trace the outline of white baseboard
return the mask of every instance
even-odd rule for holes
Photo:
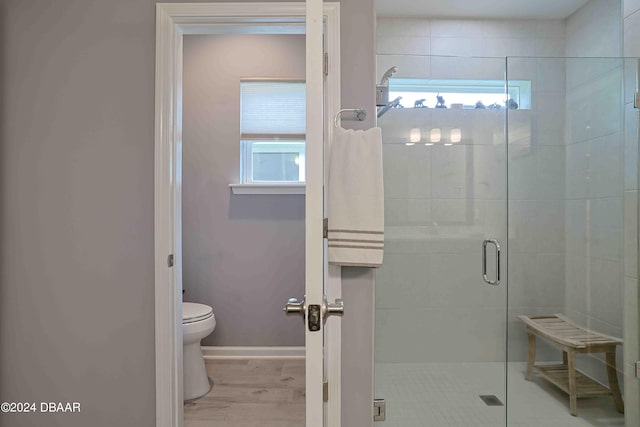
[[[295,347],[251,347],[229,346],[202,346],[204,360],[228,359],[305,359],[305,346]]]

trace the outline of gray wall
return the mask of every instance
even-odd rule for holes
[[[304,345],[304,331],[299,322],[287,317],[278,309],[290,297],[301,298],[304,293],[304,195],[233,195],[228,184],[239,182],[240,154],[240,77],[272,77],[305,78],[305,35],[210,35],[206,36],[185,36],[184,45],[183,98],[183,276],[184,300],[207,304],[213,307],[217,322],[216,331],[203,341],[204,345],[255,346]]]
[[[152,426],[155,418],[154,365],[153,178],[154,128],[154,3],[150,1],[4,1],[0,26],[2,53],[1,179],[0,268],[0,401],[79,401],[82,406],[81,414],[0,415],[1,426]]]
[[[343,293],[345,312],[342,323],[342,427],[363,427],[372,426],[373,384],[374,318],[375,307],[374,278],[373,269],[344,267],[342,271]],[[376,124],[375,89],[375,6],[372,0],[341,0],[341,56],[342,84],[341,99],[342,108],[366,108],[368,114],[364,122],[343,122],[344,128],[370,128]]]
[[[0,416],[0,426],[120,426],[153,427],[155,410],[153,239],[153,199],[155,0],[56,0],[4,0],[0,5],[1,100],[0,275],[0,400],[40,401],[75,400],[82,402],[82,413],[73,415]],[[362,105],[373,111],[373,40],[374,34],[373,1],[343,0],[342,16],[343,96],[345,106]],[[350,369],[371,356],[372,329],[361,329],[365,344],[345,350],[345,384],[364,385],[363,399],[345,394],[345,410],[355,411],[349,399],[367,400],[367,374],[353,376]],[[363,276],[356,284],[347,280],[345,298],[351,314],[343,319],[343,328],[354,330],[352,323],[372,304],[372,281]],[[370,399],[361,423],[348,426],[371,425]],[[351,300],[361,288],[371,301]]]

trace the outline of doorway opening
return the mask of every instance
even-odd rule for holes
[[[183,286],[184,265],[183,260],[183,209],[186,157],[186,122],[184,114],[186,109],[185,62],[189,47],[186,39],[211,36],[220,38],[260,37],[309,37],[310,30],[305,27],[305,15],[308,11],[305,3],[204,3],[200,4],[157,4],[156,101],[155,251],[156,267],[156,402],[158,426],[183,426],[184,413],[182,292],[191,292],[188,284]],[[324,88],[323,113],[314,115],[322,124],[324,117],[332,117],[339,108],[340,81],[339,40],[339,3],[325,3],[321,9],[324,16],[324,50],[331,59],[324,82],[318,79],[306,84]],[[337,379],[332,382],[336,398],[326,409],[325,419],[340,419],[340,369],[339,328],[335,322],[325,328],[325,340],[335,344],[327,358],[333,360],[323,370],[322,337],[311,361],[315,371]],[[256,152],[255,160],[268,162],[261,173],[274,174],[273,153],[260,147]],[[285,346],[275,351],[280,355],[301,358],[305,349],[298,346]],[[289,190],[286,186],[271,185],[258,188],[259,197],[274,196],[274,192]],[[323,420],[323,403],[310,405],[307,393],[305,414],[309,417],[311,405],[317,419]],[[237,186],[241,181],[230,180],[226,184],[226,200],[235,196],[228,185]],[[282,77],[270,72],[264,71],[241,77]],[[281,310],[286,298],[271,307],[276,315],[284,316]],[[318,58],[312,64],[322,66],[323,51],[313,51]],[[325,139],[331,134],[331,128],[325,125],[318,125],[316,129],[325,129]],[[239,213],[252,212],[240,203],[236,208]],[[236,155],[240,157],[241,145],[238,137]],[[309,367],[303,370],[308,387]],[[309,349],[307,341],[306,364],[310,364]],[[225,348],[219,351],[218,357],[224,357]],[[216,315],[218,325],[222,324],[222,317]],[[300,184],[296,183],[295,191],[300,194]],[[322,377],[313,376],[313,381],[320,381]],[[314,37],[322,36],[314,28]],[[214,81],[216,77],[214,68],[211,72]],[[339,286],[339,281],[333,281],[333,286]],[[315,171],[321,171],[322,167],[315,166]],[[234,163],[234,167],[240,167],[239,161]],[[292,165],[287,165],[287,174]]]

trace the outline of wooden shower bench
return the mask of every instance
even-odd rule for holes
[[[592,331],[576,324],[566,317],[559,314],[531,316],[521,315],[517,317],[526,324],[528,336],[528,358],[525,379],[531,380],[534,369],[539,372],[542,376],[568,394],[570,399],[570,412],[572,416],[577,416],[577,398],[607,395],[612,395],[617,412],[624,413],[624,406],[617,378],[616,361],[616,345],[622,345],[622,340]],[[575,353],[605,353],[609,388],[603,385],[575,368]],[[563,363],[554,365],[535,364],[536,348],[536,336],[543,338],[563,352]]]

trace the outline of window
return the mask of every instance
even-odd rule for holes
[[[305,172],[306,94],[306,87],[304,81],[264,80],[247,80],[240,83],[241,101],[241,183],[297,183],[304,182]]]
[[[476,103],[480,102],[487,108],[505,108],[505,103],[510,99],[516,102],[519,109],[531,109],[531,81],[523,80],[510,80],[506,89],[504,80],[457,80],[435,79],[403,78],[390,78],[389,96],[391,100],[401,96],[400,105],[406,108],[414,107],[417,101],[424,99],[424,107],[435,108],[438,94],[444,98],[446,107],[451,108],[452,104],[457,104],[466,109],[476,109]]]

